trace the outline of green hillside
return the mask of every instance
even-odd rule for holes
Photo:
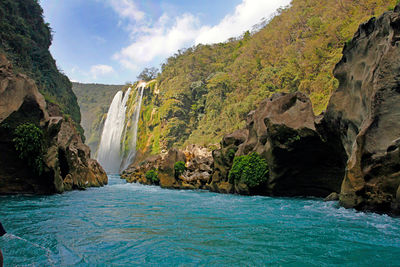
[[[331,94],[339,84],[332,74],[332,70],[341,57],[341,52],[345,43],[352,38],[359,25],[373,16],[377,16],[394,7],[396,0],[361,0],[357,1],[343,0],[338,1],[326,0],[293,0],[289,7],[279,10],[279,14],[258,32],[252,34],[247,32],[240,38],[213,45],[200,45],[181,51],[167,59],[155,84],[152,84],[144,98],[139,129],[138,148],[145,152],[158,153],[163,149],[195,143],[205,145],[217,144],[224,134],[244,126],[247,114],[256,107],[258,103],[275,92],[288,92],[301,91],[310,95],[316,114],[323,111]]]
[[[121,85],[114,85],[94,84],[72,83],[72,88],[77,97],[82,116],[82,120],[81,124],[85,132],[86,142],[90,147],[93,155],[96,152],[101,133],[102,127],[106,113],[115,94],[125,86]]]
[[[49,102],[57,103],[63,112],[71,116],[78,125],[80,123],[81,117],[76,97],[71,89],[72,85],[67,76],[58,70],[55,61],[48,50],[52,41],[52,32],[49,24],[44,22],[43,17],[43,11],[37,0],[0,0],[0,52],[5,53],[8,59],[11,60],[16,71],[25,73],[31,78],[35,80],[38,87],[41,92]]]

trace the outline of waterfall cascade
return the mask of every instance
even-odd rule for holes
[[[142,102],[143,94],[143,92],[147,84],[146,82],[142,82],[137,85],[138,90],[138,94],[136,98],[135,109],[132,115],[131,122],[132,122],[132,126],[130,130],[130,135],[132,136],[131,141],[129,144],[129,153],[124,159],[121,164],[121,168],[120,169],[121,171],[127,168],[133,161],[136,155],[137,134],[138,128],[139,119]],[[125,131],[125,135],[126,135],[127,131]],[[124,136],[124,140],[126,140]]]
[[[134,109],[131,117],[126,118],[127,110],[127,103],[131,94],[131,89],[130,87],[124,96],[122,91],[119,91],[115,96],[110,106],[104,126],[100,141],[97,159],[99,162],[108,173],[118,173],[128,167],[133,161],[136,155],[136,149],[138,126],[143,95],[144,90],[147,85],[147,82],[140,82],[136,88],[137,93],[134,102]],[[127,153],[123,152],[128,148]]]
[[[120,154],[121,148],[121,138],[125,125],[126,105],[131,91],[130,87],[124,95],[122,91],[117,92],[109,108],[100,141],[97,159],[106,171],[110,173],[118,173],[122,159]]]

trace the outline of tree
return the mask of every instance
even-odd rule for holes
[[[159,72],[159,70],[157,68],[153,67],[149,68],[145,68],[137,77],[139,80],[143,80],[147,82],[148,81],[152,80],[156,78]]]

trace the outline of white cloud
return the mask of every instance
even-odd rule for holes
[[[216,26],[204,25],[200,25],[200,21],[198,17],[189,13],[184,14],[174,19],[169,18],[168,14],[164,14],[154,23],[146,19],[146,14],[139,10],[132,0],[109,0],[117,13],[122,19],[131,18],[130,24],[125,26],[130,32],[132,43],[114,55],[113,59],[117,60],[125,67],[136,71],[145,63],[151,62],[158,57],[169,57],[179,49],[201,43],[206,44],[221,42],[225,41],[232,37],[236,37],[242,34],[247,30],[251,30],[254,25],[259,23],[262,19],[270,16],[280,7],[289,4],[291,0],[242,0],[242,3],[236,6],[234,13],[226,15]]]
[[[93,79],[95,79],[99,76],[102,76],[111,74],[115,72],[112,66],[106,65],[95,65],[90,68],[90,74],[92,75]]]
[[[208,26],[204,26],[201,30],[200,35],[196,38],[195,43],[197,44],[201,43],[205,44],[223,42],[232,37],[237,37],[247,30],[251,30],[254,25],[258,23],[264,18],[271,16],[279,7],[289,4],[291,0],[243,0],[243,2],[236,7],[234,13],[226,15],[219,24],[212,27]]]

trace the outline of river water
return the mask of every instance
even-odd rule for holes
[[[92,188],[85,191],[75,191],[53,196],[0,196],[0,219],[10,234],[0,238],[0,244],[5,260],[5,266],[26,265],[32,266],[99,265],[192,266],[197,265],[232,266],[236,265],[323,266],[400,266],[400,219],[378,214],[358,212],[341,208],[334,202],[326,203],[318,199],[275,198],[255,196],[224,195],[201,191],[168,190],[157,187],[126,183],[117,176],[110,176],[109,185],[102,188]],[[14,235],[26,240],[17,239]]]

